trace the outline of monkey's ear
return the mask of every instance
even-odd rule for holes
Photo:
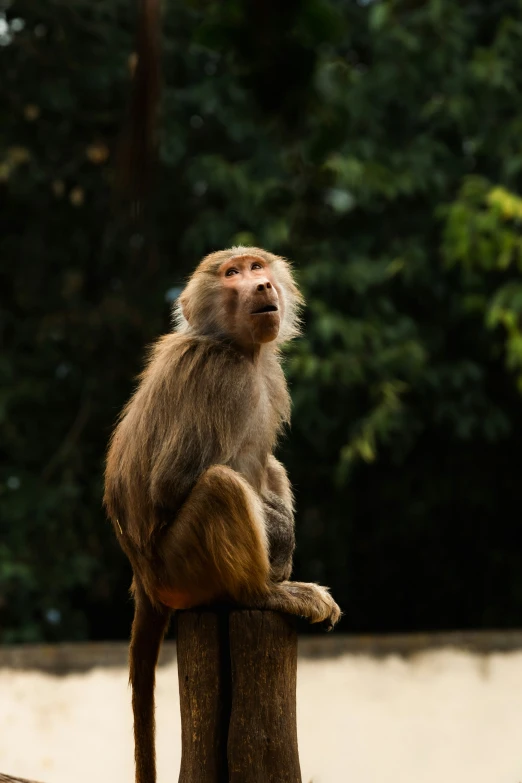
[[[173,323],[176,331],[185,332],[189,327],[189,317],[191,317],[191,309],[189,305],[189,298],[184,291],[176,299],[173,310]]]
[[[191,318],[191,309],[188,296],[186,292],[183,292],[180,296],[178,300],[179,308],[182,314],[186,321],[190,324]]]

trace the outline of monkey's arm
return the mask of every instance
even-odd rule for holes
[[[268,487],[262,497],[269,541],[270,557],[272,577],[275,581],[282,581],[290,578],[295,542],[294,515],[294,503],[292,489],[284,466],[270,454],[267,466],[266,483]]]
[[[229,461],[248,424],[248,406],[244,403],[252,396],[252,374],[249,365],[237,354],[214,342],[200,338],[184,338],[186,345],[183,351],[176,350],[176,344],[184,341],[175,334],[163,339],[168,353],[169,339],[174,347],[172,360],[165,362],[161,353],[158,362],[164,364],[166,377],[157,381],[154,391],[155,409],[161,414],[161,424],[155,428],[155,439],[151,456],[150,491],[152,501],[155,506],[172,510],[177,510],[202,474],[212,465],[225,464]]]
[[[284,467],[273,455],[269,455],[266,471],[266,481],[268,492],[273,493],[278,496],[289,513],[293,518],[294,505],[294,501],[292,489],[288,476]]]

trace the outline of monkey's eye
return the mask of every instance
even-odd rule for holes
[[[262,265],[258,262],[254,262],[251,266],[251,270],[258,269],[262,269]]]
[[[226,277],[230,277],[235,274],[238,274],[238,270],[234,268],[230,268],[226,271],[225,275]]]

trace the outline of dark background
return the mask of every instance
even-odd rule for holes
[[[129,571],[101,507],[103,457],[110,430],[140,371],[146,345],[169,327],[170,307],[188,273],[205,252],[240,243],[254,243],[293,259],[308,302],[304,336],[287,349],[285,361],[294,403],[292,431],[280,450],[295,485],[298,503],[296,577],[328,583],[345,612],[342,631],[373,632],[518,626],[522,616],[522,561],[518,534],[522,420],[522,138],[522,4],[517,0],[364,0],[196,0],[165,4],[161,147],[147,231],[133,230],[114,208],[112,180],[131,72],[136,17],[129,0],[0,0],[0,560],[0,640],[5,643],[36,640],[126,638],[130,624]]]

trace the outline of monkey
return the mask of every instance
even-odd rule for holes
[[[178,301],[175,312],[175,330],[154,343],[136,390],[121,414],[110,441],[106,461],[104,503],[119,542],[133,569],[132,592],[135,608],[129,655],[134,731],[136,783],[156,783],[154,699],[155,671],[160,647],[173,611],[224,601],[246,607],[275,610],[303,616],[330,629],[342,613],[325,586],[290,581],[295,544],[293,492],[284,466],[273,456],[277,440],[290,418],[290,399],[280,361],[280,346],[299,332],[299,310],[303,303],[288,261],[258,248],[238,247],[210,254],[199,264]],[[161,82],[160,0],[138,0],[136,55],[128,123],[120,144],[115,184],[120,197],[130,200],[132,222],[144,228],[144,212],[158,141],[157,123]]]
[[[133,568],[132,591],[135,607],[130,646],[130,680],[132,688],[137,783],[155,783],[154,723],[154,673],[160,646],[172,612],[222,601],[244,607],[273,610],[301,616],[330,628],[338,622],[341,611],[325,586],[290,581],[295,544],[293,491],[285,469],[273,454],[278,439],[290,419],[290,398],[281,363],[280,345],[299,334],[299,314],[303,301],[288,261],[256,247],[237,247],[208,254],[197,266],[175,306],[175,329],[154,343],[136,389],[123,410],[110,441],[106,462],[104,504],[118,539]]]

